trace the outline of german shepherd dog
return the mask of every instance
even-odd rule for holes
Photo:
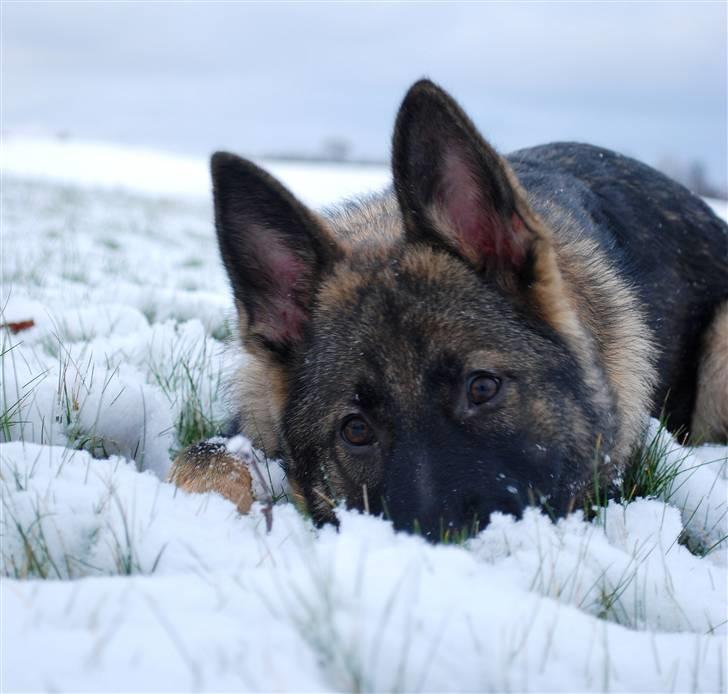
[[[322,214],[308,209],[276,180],[250,162],[221,151],[212,157],[216,230],[238,311],[242,343],[250,358],[238,381],[236,427],[269,457],[282,459],[292,488],[317,523],[335,522],[334,507],[340,503],[390,518],[395,527],[438,539],[443,528],[483,527],[494,510],[518,515],[530,503],[542,503],[559,516],[583,501],[597,478],[607,482],[619,476],[642,437],[648,416],[666,414],[670,429],[700,440],[725,440],[728,434],[728,228],[700,198],[645,164],[585,143],[554,143],[499,156],[449,94],[425,79],[410,88],[397,116],[392,149],[393,189]],[[249,507],[249,476],[223,447],[202,443],[176,459],[171,479],[190,491],[214,489]]]

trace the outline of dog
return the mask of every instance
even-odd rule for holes
[[[393,187],[381,194],[348,203],[323,214],[308,209],[266,171],[232,154],[217,152],[211,160],[217,237],[239,315],[241,342],[250,358],[238,382],[236,427],[270,458],[281,459],[297,498],[318,524],[334,522],[338,503],[390,518],[395,527],[438,539],[444,530],[484,526],[494,510],[519,515],[528,504],[540,504],[558,517],[578,505],[595,485],[619,478],[642,438],[648,416],[665,415],[670,429],[701,441],[724,441],[728,435],[728,228],[701,199],[654,169],[625,156],[587,144],[557,143],[520,150],[502,158],[484,138],[458,104],[436,84],[424,79],[410,87],[397,116],[392,145]],[[220,445],[203,444],[178,457],[170,478],[188,491],[216,490],[248,510],[250,495],[241,503],[230,473],[236,464]]]

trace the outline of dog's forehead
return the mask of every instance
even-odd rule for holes
[[[416,248],[393,254],[378,253],[376,248],[358,254],[339,266],[324,283],[318,294],[314,319],[318,326],[335,326],[349,334],[358,334],[362,338],[376,339],[380,336],[411,332],[413,337],[424,330],[434,337],[447,326],[451,329],[459,324],[467,325],[473,310],[483,305],[481,287],[469,271],[456,260],[426,249]]]
[[[469,354],[482,347],[484,341],[497,348],[513,314],[495,290],[489,291],[474,273],[457,260],[444,253],[416,247],[399,254],[375,260],[363,258],[339,268],[322,287],[314,314],[315,341],[307,359],[307,368],[319,362],[319,373],[340,381],[375,380],[383,389],[388,383],[407,382],[410,389],[419,390],[433,371],[467,365]]]

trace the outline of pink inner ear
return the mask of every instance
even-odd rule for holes
[[[482,266],[490,259],[496,259],[511,265],[520,266],[525,258],[525,227],[517,214],[513,213],[510,223],[503,219],[487,196],[487,191],[478,181],[469,162],[458,153],[450,150],[445,157],[442,188],[439,207],[444,213],[450,227],[446,233],[456,236],[453,240],[462,253],[478,266]]]
[[[261,229],[255,236],[255,255],[261,262],[268,284],[260,298],[256,314],[255,322],[260,324],[266,337],[274,341],[296,340],[302,336],[303,326],[307,316],[306,312],[301,306],[300,301],[311,279],[309,266],[286,244],[288,243],[271,229]]]

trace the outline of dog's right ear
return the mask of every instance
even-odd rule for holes
[[[480,134],[473,123],[450,95],[429,80],[421,80],[410,88],[398,113],[393,140],[393,175],[395,188],[405,224],[406,236],[410,241],[425,243],[450,250],[479,271],[494,271],[503,278],[529,274],[537,240],[528,203],[507,163]]]
[[[243,337],[249,346],[262,346],[283,361],[303,336],[316,287],[322,275],[338,257],[336,244],[321,221],[274,178],[249,161],[225,152],[217,152],[211,159],[216,228],[221,255],[232,286],[238,310],[245,325]]]

